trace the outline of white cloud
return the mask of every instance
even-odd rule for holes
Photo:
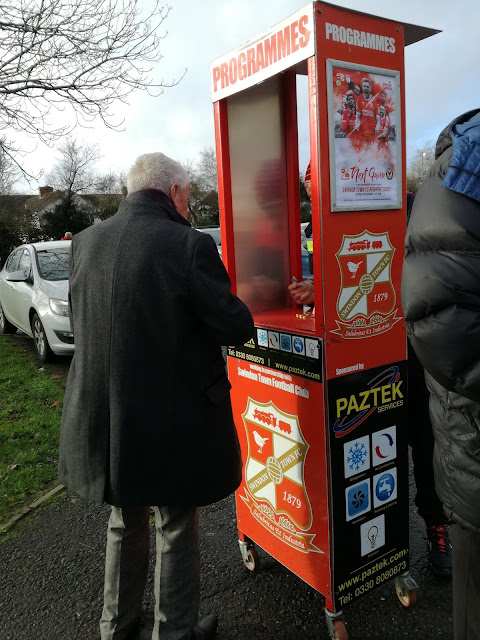
[[[246,0],[239,2],[216,0],[200,3],[193,0],[175,0],[173,9],[166,23],[168,34],[160,46],[164,55],[157,72],[167,82],[180,76],[187,67],[187,73],[177,86],[167,89],[157,99],[140,92],[131,97],[130,106],[116,105],[114,114],[125,121],[125,132],[108,131],[99,121],[92,129],[75,129],[76,138],[98,143],[103,156],[97,166],[102,172],[127,170],[138,154],[159,149],[182,162],[195,160],[202,149],[215,145],[213,107],[210,98],[209,65],[212,60],[234,48],[283,19],[306,4],[304,0]],[[469,109],[480,106],[480,88],[477,56],[480,9],[477,0],[463,0],[461,6],[448,0],[406,0],[399,4],[386,4],[379,12],[377,0],[351,0],[338,4],[393,19],[445,30],[440,34],[408,47],[405,52],[405,66],[407,157],[426,140],[435,140],[440,131],[452,118]],[[55,150],[39,148],[25,157],[25,165],[29,171],[49,170],[55,159]],[[151,0],[144,0],[147,9]]]

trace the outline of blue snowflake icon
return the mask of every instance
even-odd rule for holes
[[[349,469],[357,471],[364,465],[365,465],[368,453],[366,447],[364,443],[355,442],[354,446],[350,447],[348,451],[347,462]]]

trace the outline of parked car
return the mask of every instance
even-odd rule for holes
[[[0,272],[0,334],[12,333],[19,329],[34,339],[34,345],[38,358],[43,362],[49,361],[53,355],[68,355],[74,353],[74,339],[70,323],[68,307],[68,276],[70,241],[53,241],[21,245],[10,254]]]
[[[214,240],[217,246],[218,253],[222,258],[221,236],[221,232],[220,227],[198,227],[197,230],[201,232],[209,234]]]

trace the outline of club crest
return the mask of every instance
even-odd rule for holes
[[[342,245],[336,255],[341,275],[341,286],[337,300],[337,329],[331,332],[338,334],[347,339],[371,337],[390,330],[400,318],[396,317],[396,295],[391,279],[391,266],[395,250],[390,242],[388,233],[374,234],[366,230],[357,236],[343,236]]]
[[[304,463],[309,446],[302,434],[297,416],[287,414],[281,411],[272,403],[261,404],[249,398],[246,410],[242,416],[248,441],[248,454],[245,466],[244,495],[240,496],[249,508],[253,516],[276,536],[291,546],[303,552],[322,552],[312,544],[314,535],[304,533],[311,528],[313,518],[311,506],[306,490],[304,478]]]

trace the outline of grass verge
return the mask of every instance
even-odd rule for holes
[[[57,476],[58,450],[60,422],[64,392],[66,381],[64,377],[53,379],[40,370],[38,365],[29,354],[11,344],[4,336],[0,336],[0,528],[13,514],[55,483]]]

